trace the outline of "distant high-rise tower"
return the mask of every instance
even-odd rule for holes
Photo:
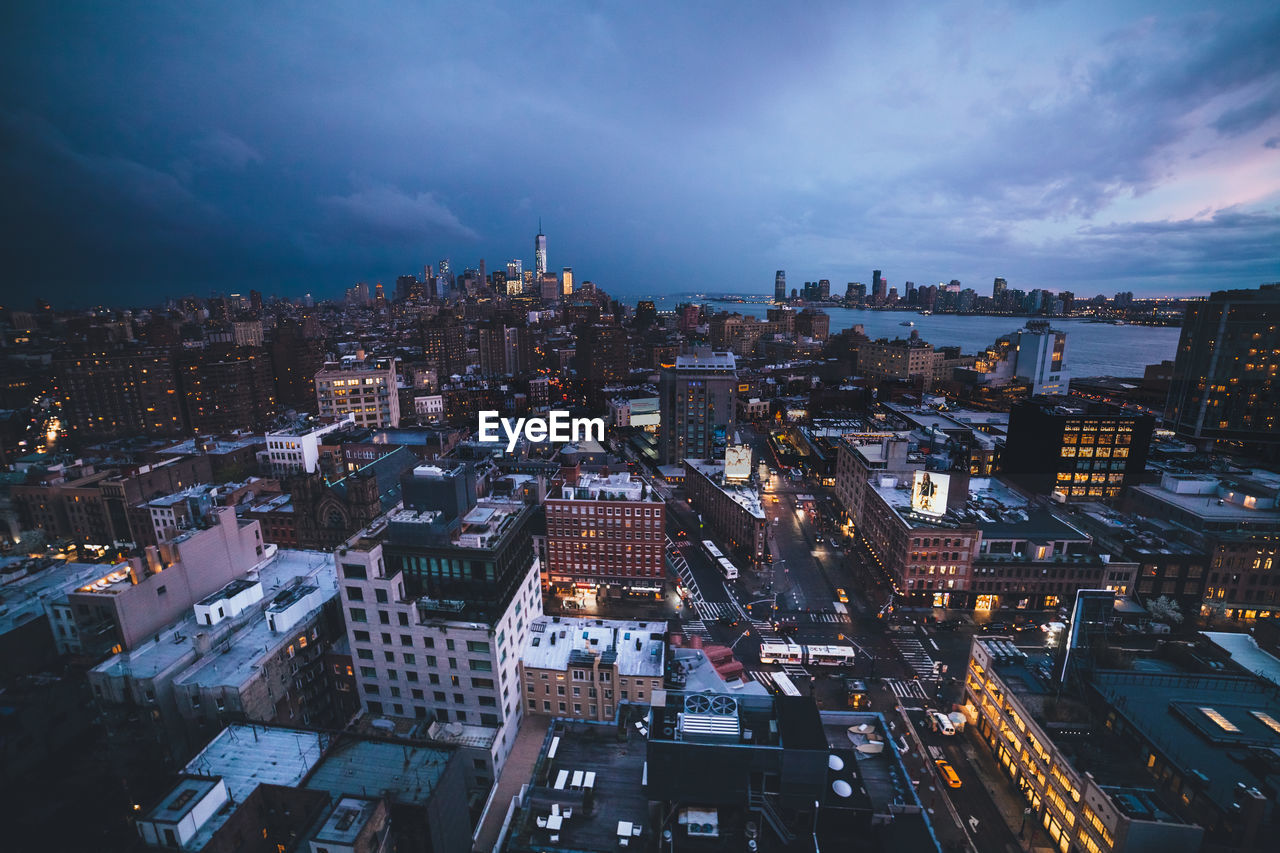
[[[507,266],[506,279],[510,283],[512,280],[523,281],[523,261],[519,259],[508,260]]]
[[[778,270],[775,275],[775,302],[785,302],[787,298],[786,283],[786,275],[784,270]]]
[[[535,238],[535,278],[540,281],[547,268],[547,251],[546,238],[541,229],[541,222],[539,222],[539,232]]]
[[[885,301],[887,294],[887,283],[882,277],[882,270],[873,270],[872,293],[872,298],[875,303],[882,303]]]
[[[1001,277],[995,277],[993,284],[993,290],[992,295],[993,299],[999,302],[1007,291],[1007,283],[1005,279]]]
[[[736,418],[736,394],[738,383],[734,353],[699,349],[692,353],[677,356],[674,367],[662,370],[660,382],[660,451],[662,464],[681,464],[685,458],[719,458],[727,442],[732,441]]]
[[[1280,417],[1280,380],[1276,379],[1280,360],[1276,329],[1280,322],[1280,284],[1267,284],[1255,290],[1233,290],[1212,292],[1208,299],[1186,305],[1164,421],[1182,435],[1209,449],[1214,441],[1240,442],[1249,445],[1271,445],[1270,454],[1280,439],[1276,424]]]
[[[562,275],[562,294],[569,297],[574,291],[574,275],[571,267],[564,267]]]

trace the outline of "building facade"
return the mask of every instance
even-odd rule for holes
[[[723,461],[685,458],[684,463],[684,485],[692,505],[702,518],[705,528],[711,532],[736,556],[745,557],[757,565],[771,561],[767,519],[757,491],[749,484],[737,485],[724,483],[724,465]]]
[[[1277,443],[1280,412],[1280,382],[1275,374],[1280,367],[1280,353],[1275,330],[1280,321],[1280,284],[1267,284],[1257,290],[1214,291],[1206,301],[1192,302],[1186,307],[1164,419],[1180,434],[1210,447],[1214,441],[1230,441],[1271,446]]]
[[[545,500],[548,556],[547,574],[550,584],[593,590],[598,597],[638,595],[648,597],[661,597],[665,584],[665,504],[643,481],[628,474],[598,475],[588,473],[550,493]]]
[[[694,353],[678,356],[674,367],[662,371],[660,389],[660,448],[661,464],[678,464],[685,458],[714,458],[721,455],[716,449],[724,447],[736,423],[737,368],[733,353],[700,350]]]
[[[1056,403],[1041,398],[1016,403],[1011,410],[1008,432],[1001,458],[1002,472],[1034,494],[1043,495],[1052,494],[1066,501],[1098,500],[1112,502],[1120,498],[1125,487],[1139,482],[1144,472],[1155,420],[1149,414],[1137,414],[1115,406],[1066,400]]]
[[[400,406],[395,359],[369,358],[327,363],[316,375],[315,382],[318,408],[321,419],[340,420],[350,415],[357,426],[397,428],[400,421]]]
[[[526,713],[602,722],[614,721],[622,703],[645,704],[664,684],[667,623],[548,617],[544,616],[531,623],[529,643],[522,654],[520,672]]]

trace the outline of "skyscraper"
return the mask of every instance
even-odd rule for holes
[[[1280,368],[1280,337],[1275,330],[1280,323],[1280,283],[1272,283],[1255,290],[1214,291],[1206,301],[1191,303],[1186,307],[1164,419],[1180,434],[1208,446],[1215,440],[1271,445],[1280,444],[1280,386],[1277,382],[1277,372]]]
[[[562,294],[569,297],[574,291],[574,275],[571,267],[564,267],[562,275]]]
[[[511,280],[523,281],[523,261],[519,259],[508,260],[507,267],[506,278],[509,283]]]
[[[787,297],[786,284],[786,275],[784,270],[778,270],[775,275],[775,302],[785,302]]]
[[[999,303],[1007,290],[1007,283],[1005,279],[1001,277],[995,277],[993,284],[992,299]]]
[[[542,231],[540,221],[539,226],[539,232],[535,238],[535,276],[540,282],[542,275],[547,271],[547,251],[546,238]]]
[[[660,448],[662,464],[680,464],[684,458],[717,458],[735,427],[737,380],[735,357],[732,353],[701,349],[692,353],[678,356],[674,367],[662,371],[660,388],[661,436]]]
[[[881,304],[885,301],[887,294],[887,282],[883,279],[881,270],[873,270],[872,293],[872,299],[874,303]]]

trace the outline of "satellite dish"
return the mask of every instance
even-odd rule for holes
[[[851,796],[852,792],[852,787],[848,782],[839,779],[832,782],[832,788],[835,794],[842,798],[847,798]]]
[[[843,759],[836,755],[833,754],[829,756],[828,763],[829,769],[836,771],[841,771],[844,767],[844,763]]]

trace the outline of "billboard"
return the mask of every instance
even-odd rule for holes
[[[934,516],[944,516],[946,511],[949,486],[949,475],[940,473],[917,470],[914,474],[911,496],[911,508],[918,512]]]
[[[752,453],[750,445],[730,445],[726,448],[724,477],[725,481],[744,481],[750,478],[752,458]]]

